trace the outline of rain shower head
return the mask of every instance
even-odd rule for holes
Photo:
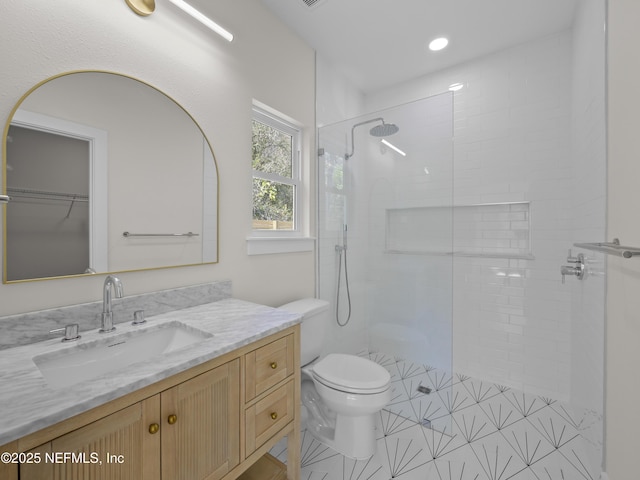
[[[377,118],[358,123],[352,126],[351,133],[351,145],[352,143],[351,153],[345,153],[345,160],[347,160],[353,156],[355,148],[354,141],[354,132],[355,128],[363,125],[375,122],[381,122],[381,124],[377,125],[370,129],[369,133],[373,136],[378,137],[384,137],[392,135],[398,132],[400,128],[396,125],[391,123],[385,123],[383,118],[379,117]]]
[[[392,135],[399,131],[399,127],[394,124],[388,124],[383,122],[383,123],[374,127],[370,129],[370,135],[377,137],[384,137]]]

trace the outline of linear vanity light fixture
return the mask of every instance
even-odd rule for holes
[[[391,143],[386,140],[387,139],[382,139],[381,142],[383,144],[390,148],[398,153],[403,156],[406,156],[406,153]]]
[[[168,0],[173,4],[209,28],[229,42],[231,42],[234,38],[233,34],[228,31],[187,3],[182,0]]]

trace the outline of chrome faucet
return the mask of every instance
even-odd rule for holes
[[[113,325],[112,298],[112,286],[114,291],[116,298],[123,298],[123,287],[121,281],[116,277],[112,275],[108,275],[105,280],[103,290],[103,311],[101,317],[101,327],[99,331],[101,333],[106,333],[114,331],[116,329]]]

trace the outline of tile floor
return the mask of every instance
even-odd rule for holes
[[[388,369],[392,377],[393,401],[379,414],[377,426],[378,445],[377,454],[368,460],[358,461],[344,457],[316,440],[306,431],[302,431],[302,480],[387,480],[393,478],[410,480],[598,480],[601,444],[589,440],[601,427],[602,418],[591,411],[578,416],[560,402],[519,392],[505,387],[394,358],[380,353],[362,352],[366,356]],[[273,447],[272,454],[286,462],[286,442]],[[431,393],[418,392],[417,386],[426,387]],[[423,419],[427,419],[431,424],[426,428]]]

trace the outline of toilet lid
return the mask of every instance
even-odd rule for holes
[[[385,368],[370,360],[358,356],[343,354],[329,354],[313,366],[313,374],[316,380],[330,387],[343,391],[355,393],[378,393],[388,389],[390,382],[390,374]]]

